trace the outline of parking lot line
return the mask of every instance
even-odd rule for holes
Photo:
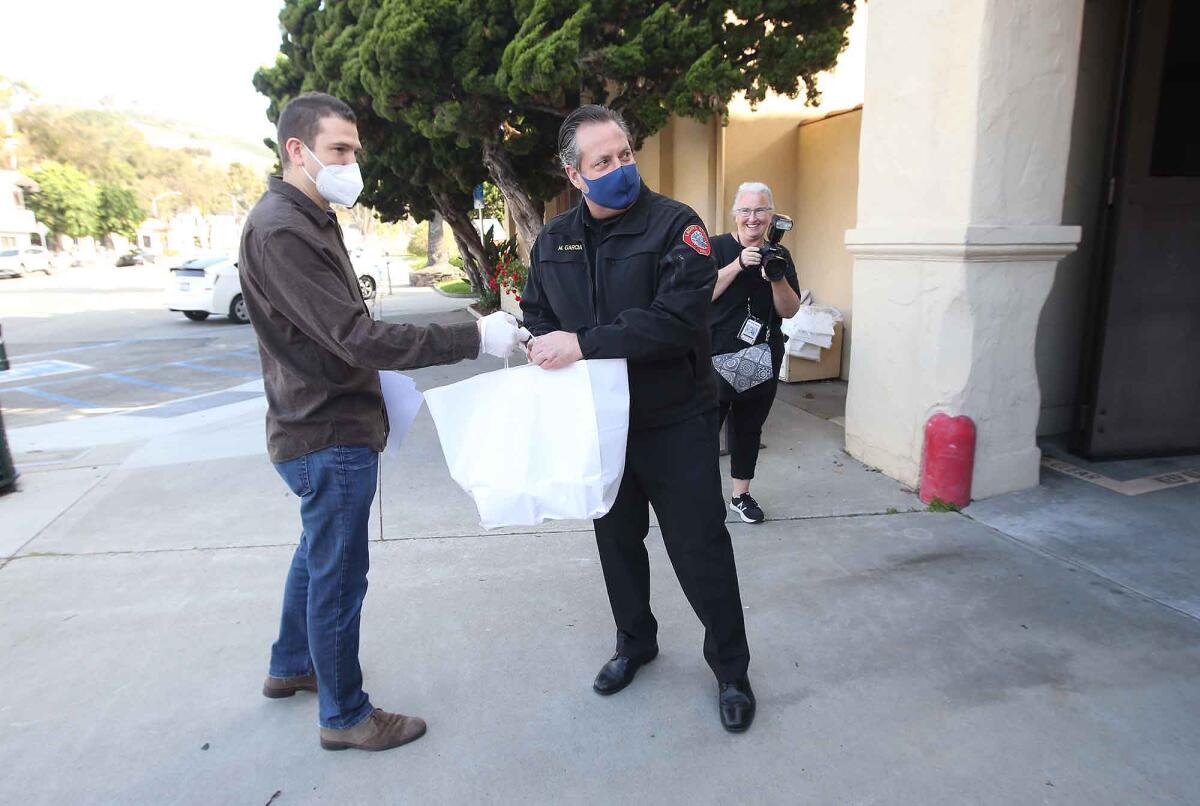
[[[197,390],[159,383],[139,378],[117,373],[101,373],[101,377],[125,383],[159,390],[179,394],[193,394]]]
[[[61,360],[43,360],[30,362],[14,362],[9,370],[0,375],[0,383],[31,380],[52,375],[59,375],[93,369],[90,366]]]
[[[38,358],[90,350],[101,349],[110,347],[114,347],[137,343],[142,340],[134,340],[112,341],[53,350],[19,355],[13,358],[22,361],[33,358]]]
[[[101,408],[102,404],[88,402],[47,391],[35,387],[25,386],[5,390],[5,392],[21,392],[33,396],[66,404],[76,408]]]

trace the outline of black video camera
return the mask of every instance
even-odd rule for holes
[[[768,281],[777,281],[784,278],[787,261],[779,244],[785,234],[793,228],[793,221],[789,216],[775,214],[767,228],[766,241],[763,246],[759,247],[759,252],[762,258],[762,269]]]

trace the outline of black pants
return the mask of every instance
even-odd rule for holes
[[[719,466],[717,413],[713,411],[685,421],[655,429],[630,431],[624,476],[613,510],[594,522],[600,559],[617,630],[617,652],[636,659],[645,658],[657,645],[657,622],[650,609],[650,568],[644,541],[649,531],[649,506],[653,506],[660,523],[664,544],[686,597],[705,628],[704,656],[720,683],[745,677],[749,656],[735,562],[730,537],[727,530]]]
[[[728,399],[722,399],[719,412],[721,427],[729,417],[728,444],[731,466],[731,476],[736,479],[749,480],[754,478],[759,451],[762,429],[775,399],[778,381],[773,378],[739,395],[733,395]]]

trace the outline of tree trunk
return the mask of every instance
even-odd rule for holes
[[[519,254],[523,262],[528,263],[530,249],[544,223],[544,204],[532,198],[522,185],[521,180],[510,159],[500,143],[486,139],[483,144],[483,161],[493,181],[500,189],[506,200],[508,211],[512,218],[517,229]]]
[[[447,251],[444,239],[443,216],[439,213],[435,213],[428,223],[428,248],[427,267],[447,263]]]
[[[488,273],[487,258],[479,236],[471,222],[470,211],[461,205],[456,205],[449,194],[434,192],[433,196],[434,202],[446,224],[450,227],[463,259],[464,269],[473,290],[481,294],[486,291]]]
[[[463,270],[472,289],[475,293],[482,295],[485,290],[485,272],[481,267],[484,261],[482,257],[473,253],[479,251],[477,243],[469,235],[466,239],[458,232],[452,230],[453,235],[463,261]]]
[[[364,239],[368,239],[374,234],[376,226],[376,217],[374,211],[361,204],[357,204],[348,211],[353,222],[360,232]]]

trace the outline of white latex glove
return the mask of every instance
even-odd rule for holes
[[[508,313],[498,311],[478,320],[477,324],[480,334],[481,352],[500,358],[507,358],[517,347],[519,335],[516,319]]]
[[[530,351],[534,338],[530,332],[524,327],[518,328],[518,342],[526,358],[530,359]]]

